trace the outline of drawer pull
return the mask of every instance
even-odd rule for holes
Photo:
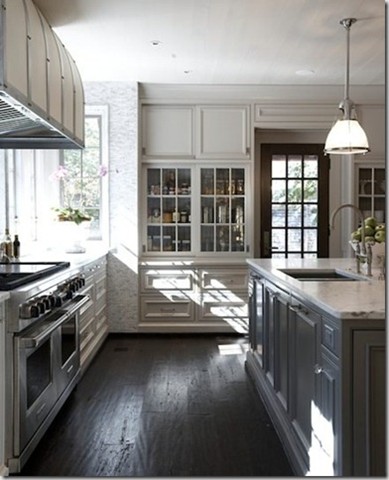
[[[160,308],[160,312],[163,313],[175,313],[176,309],[174,308]]]

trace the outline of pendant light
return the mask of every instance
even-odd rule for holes
[[[346,56],[346,67],[345,80],[344,99],[339,103],[339,108],[343,113],[342,118],[336,121],[329,133],[326,140],[324,151],[327,154],[339,154],[343,155],[358,154],[363,154],[370,151],[367,136],[357,120],[354,102],[349,97],[349,59],[350,41],[349,41],[351,25],[357,21],[355,18],[347,18],[340,21],[340,23],[346,30],[347,51]]]

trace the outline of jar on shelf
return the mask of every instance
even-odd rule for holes
[[[180,213],[180,222],[183,223],[188,223],[188,212],[184,210],[183,209]]]

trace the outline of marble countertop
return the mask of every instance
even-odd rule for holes
[[[1,291],[0,294],[0,303],[6,300],[10,297],[10,295],[8,291]]]
[[[290,294],[294,294],[306,299],[334,317],[342,319],[385,319],[385,281],[379,279],[380,269],[373,269],[373,277],[360,276],[365,280],[357,281],[300,281],[284,273],[280,269],[318,268],[325,269],[334,269],[352,274],[356,274],[354,259],[322,258],[324,259],[246,259],[249,266],[260,274],[271,281]]]

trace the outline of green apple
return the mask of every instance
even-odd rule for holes
[[[369,236],[371,235],[365,237],[365,243],[370,244],[375,244],[375,237],[373,236]]]
[[[376,232],[374,237],[375,239],[378,243],[382,243],[385,242],[386,233],[385,230],[382,229],[377,231]]]
[[[379,224],[377,224],[375,228],[376,232],[379,230],[385,230],[385,224],[381,223]]]
[[[375,229],[367,225],[365,225],[365,237],[370,236],[374,236],[375,232]],[[358,232],[362,233],[362,227],[359,227],[358,230]]]
[[[369,226],[373,228],[374,229],[377,223],[375,217],[367,217],[364,221],[365,226]]]
[[[353,241],[357,241],[357,242],[361,241],[361,233],[357,231],[355,231],[351,233],[351,240]]]

